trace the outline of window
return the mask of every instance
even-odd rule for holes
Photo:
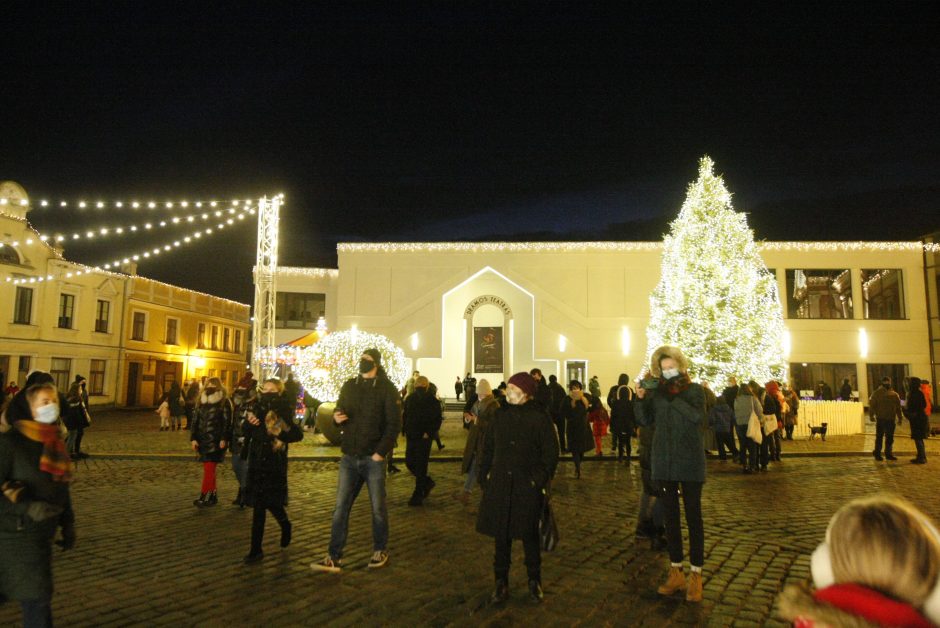
[[[319,293],[287,293],[277,292],[275,324],[277,328],[298,328],[315,329],[318,318],[325,315],[325,294]]]
[[[231,352],[231,329],[226,326],[223,330],[223,350],[227,352]]]
[[[847,269],[814,269],[810,270],[798,269],[788,269],[786,272],[788,317],[792,319],[850,319],[854,317],[853,310],[851,280],[851,272]]]
[[[858,381],[856,365],[852,363],[802,363],[791,362],[790,369],[792,385],[801,397],[820,398],[830,400],[838,400],[844,379],[848,379],[853,393],[857,395],[858,387]]]
[[[211,337],[210,348],[213,350],[219,350],[219,326],[215,325],[212,325],[211,330]]]
[[[108,333],[109,329],[110,315],[110,302],[105,300],[98,300],[97,304],[95,326],[95,332]]]
[[[241,340],[242,332],[239,328],[234,331],[234,341],[233,352],[240,353],[242,349],[241,346]]]
[[[13,264],[20,265],[20,260],[18,254],[13,247],[0,244],[0,263]]]
[[[73,323],[75,300],[75,296],[71,294],[61,293],[60,298],[58,318],[58,327],[70,329],[73,327]]]
[[[197,348],[204,349],[206,348],[205,342],[206,332],[206,324],[201,322],[197,326]]]
[[[169,345],[178,345],[178,333],[179,319],[173,318],[167,318],[166,325],[166,331],[165,342]]]
[[[864,319],[905,319],[903,288],[903,278],[902,271],[897,269],[861,269],[861,276],[862,288],[864,303]]]
[[[892,390],[898,393],[902,399],[906,399],[907,390],[904,383],[908,377],[909,369],[907,364],[866,364],[867,373],[868,389],[869,396],[881,385],[882,378],[889,377],[892,381]]]
[[[104,395],[104,385],[106,360],[100,359],[90,359],[90,369],[88,387],[89,395]]]
[[[70,385],[71,358],[61,358],[53,357],[51,361],[50,375],[53,377],[56,386],[62,393],[67,392]]]
[[[134,312],[132,322],[132,332],[131,339],[141,341],[145,340],[146,324],[147,317],[145,312]]]
[[[17,286],[16,290],[14,310],[14,323],[21,324],[31,324],[31,313],[33,289],[19,286]]]

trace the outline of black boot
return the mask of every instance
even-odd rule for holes
[[[436,482],[428,475],[425,479],[423,491],[423,497],[427,497],[430,493],[432,489],[436,486]]]
[[[206,504],[206,498],[207,494],[205,493],[201,493],[199,498],[195,500],[193,500],[193,505],[199,507],[204,507]]]
[[[508,580],[505,578],[497,578],[495,588],[490,597],[490,604],[497,605],[505,603],[509,596],[508,589]]]
[[[292,537],[292,525],[290,521],[286,520],[281,523],[281,535],[280,546],[284,548],[288,547],[291,541]]]
[[[218,500],[216,491],[212,491],[206,495],[204,506],[212,506],[217,504]]]
[[[530,579],[528,583],[529,592],[531,600],[536,603],[540,603],[542,601],[544,596],[539,580],[535,579]]]
[[[243,557],[243,563],[247,565],[252,564],[259,562],[263,559],[263,551],[259,550],[256,552],[252,550],[250,553]]]

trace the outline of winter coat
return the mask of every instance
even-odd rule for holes
[[[752,412],[756,414],[759,420],[762,420],[763,409],[757,398],[752,395],[738,394],[735,399],[734,406],[735,424],[739,426],[747,426]]]
[[[798,421],[798,412],[800,403],[799,396],[792,390],[790,390],[789,394],[785,395],[785,399],[789,407],[789,411],[784,414],[784,425],[788,427],[797,425]]]
[[[635,428],[635,418],[633,406],[633,402],[635,394],[627,385],[611,387],[607,399],[608,406],[610,407],[610,429],[613,434],[631,434]]]
[[[248,471],[245,491],[243,495],[246,505],[254,507],[270,507],[285,506],[287,497],[287,479],[288,443],[302,441],[303,431],[293,420],[281,421],[282,431],[276,436],[270,435],[264,423],[264,417],[256,415],[262,421],[261,425],[255,426],[248,422],[244,422],[245,445],[241,455],[248,463]],[[276,452],[273,446],[275,438],[285,444]]]
[[[409,439],[421,439],[425,434],[432,438],[440,429],[443,417],[440,401],[425,388],[416,387],[413,393],[405,399],[402,417],[404,435]]]
[[[170,416],[181,416],[185,414],[185,401],[181,395],[174,398],[170,391],[166,391],[161,397],[157,405],[167,402]]]
[[[899,393],[880,385],[872,394],[869,401],[870,410],[870,415],[873,420],[890,421],[903,418]]]
[[[793,585],[787,586],[779,596],[778,602],[781,615],[799,628],[880,628],[884,626],[911,628],[929,628],[933,625],[916,609],[910,605],[860,585],[847,583],[833,585],[811,593],[805,586]]]
[[[536,392],[534,397],[551,416],[552,410],[552,392],[544,379],[539,379],[537,382]]]
[[[62,419],[63,423],[69,431],[86,428],[90,425],[87,412],[87,402],[82,393],[80,384],[76,382],[72,384],[66,396],[66,405],[60,405],[62,412]]]
[[[402,404],[398,390],[381,370],[374,378],[366,378],[358,376],[347,381],[342,387],[336,406],[336,411],[343,411],[349,418],[339,425],[342,431],[342,442],[341,449],[344,454],[354,456],[370,456],[376,453],[384,457],[388,455],[396,446],[398,434],[401,428]]]
[[[598,379],[593,378],[588,382],[589,394],[596,398],[600,398],[601,390]]]
[[[725,403],[721,403],[713,406],[710,411],[709,416],[709,426],[717,433],[727,433],[731,431],[731,427],[735,420],[735,415],[733,410]]]
[[[53,481],[52,475],[39,469],[43,445],[28,438],[13,429],[0,435],[0,485],[8,481],[18,481],[25,485],[22,495],[15,504],[0,494],[0,603],[6,598],[13,600],[50,599],[53,591],[52,568],[52,544],[57,528],[74,526],[74,514],[72,510],[68,482]],[[40,500],[62,507],[62,514],[36,523],[25,514],[32,500]]]
[[[925,413],[926,405],[926,401],[920,388],[909,392],[906,403],[904,414],[908,419],[910,425],[911,439],[925,439],[929,437],[929,419]]]
[[[555,473],[558,456],[558,442],[553,424],[549,416],[537,401],[531,399],[521,406],[509,406],[498,410],[484,437],[483,453],[480,460],[479,479],[483,490],[476,531],[489,536],[506,535],[516,539],[528,537],[536,531],[543,502],[543,490]]]
[[[479,401],[475,411],[476,421],[470,424],[462,460],[461,473],[469,473],[474,456],[482,456],[483,442],[486,432],[491,424],[499,405],[494,397],[489,396]]]
[[[564,387],[556,381],[548,385],[551,394],[550,401],[550,413],[553,418],[559,417],[561,412],[561,405],[567,396],[567,393]]]
[[[641,425],[656,425],[652,449],[652,479],[657,482],[678,481],[705,482],[705,458],[701,427],[704,414],[704,396],[701,385],[690,383],[687,388],[672,396],[659,389],[646,392],[646,398],[633,402],[637,423]]]
[[[610,422],[610,418],[606,409],[598,402],[595,408],[590,411],[588,415],[588,419],[591,425],[594,438],[601,438],[607,435]]]
[[[221,448],[221,442],[231,443],[233,424],[233,408],[230,400],[218,392],[208,398],[204,393],[200,398],[201,403],[197,406],[190,430],[190,440],[198,443],[199,462],[223,462],[226,450]]]
[[[591,402],[590,396],[586,394],[582,398],[586,401],[573,404],[571,396],[566,396],[561,404],[560,411],[561,416],[565,418],[566,443],[569,451],[573,453],[584,453],[594,449],[593,432],[588,420],[589,409]]]
[[[769,393],[764,393],[762,412],[765,415],[774,415],[778,421],[782,421],[780,405],[775,396]]]
[[[852,388],[850,384],[844,384],[840,387],[840,391],[839,395],[842,401],[852,401]]]

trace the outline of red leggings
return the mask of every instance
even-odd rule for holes
[[[204,494],[216,491],[216,468],[218,463],[214,462],[203,462],[203,476],[201,492]]]
[[[602,452],[602,437],[598,435],[594,435],[595,446],[596,450],[595,448],[597,454],[601,454]]]

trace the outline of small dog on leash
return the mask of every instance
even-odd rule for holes
[[[940,436],[940,426],[931,426],[929,432],[930,436]]]
[[[828,423],[823,423],[819,426],[810,426],[811,433],[810,440],[814,439],[817,435],[821,436],[821,440],[825,442],[828,427]]]

